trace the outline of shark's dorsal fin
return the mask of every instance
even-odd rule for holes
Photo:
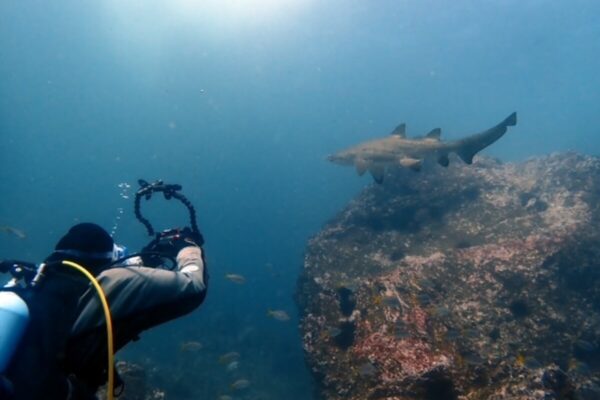
[[[403,123],[399,125],[391,132],[391,135],[395,135],[404,138],[406,137],[406,125],[407,124]]]
[[[369,170],[373,178],[376,183],[380,184],[383,182],[384,176],[384,166],[374,165],[369,167]]]
[[[425,137],[431,139],[440,140],[441,134],[441,130],[440,128],[436,128],[427,133]]]

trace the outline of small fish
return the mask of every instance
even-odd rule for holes
[[[594,344],[588,341],[580,339],[581,340],[577,340],[573,347],[574,347],[574,352],[577,353],[583,354],[588,353],[593,353],[597,350],[597,346]]]
[[[237,284],[244,284],[246,281],[245,277],[239,274],[227,274],[226,273],[225,278]]]
[[[342,333],[342,330],[340,328],[336,327],[329,327],[326,332],[327,332],[328,336],[334,338],[338,336]]]
[[[417,298],[418,303],[422,306],[428,306],[431,302],[431,297],[426,293],[422,293],[418,295]]]
[[[338,290],[342,289],[346,289],[353,293],[354,292],[356,292],[359,287],[359,285],[355,282],[347,280],[343,280],[345,281],[341,281],[338,285]]]
[[[543,367],[541,363],[536,358],[532,357],[528,357],[526,360],[525,365],[526,368],[531,369],[538,369]]]
[[[516,358],[516,364],[518,367],[532,369],[537,369],[542,367],[542,365],[538,360],[533,357],[526,357],[523,353],[519,353]]]
[[[196,341],[189,341],[181,343],[180,347],[180,351],[185,352],[196,352],[202,349],[204,347],[203,346],[200,342]]]
[[[359,375],[365,377],[370,376],[374,376],[377,372],[377,370],[375,366],[370,362],[367,362],[363,364],[358,368]]]
[[[451,312],[450,311],[447,307],[443,306],[438,306],[434,308],[432,313],[436,316],[442,318],[448,317],[449,316]]]
[[[446,339],[450,341],[453,341],[459,338],[461,335],[460,331],[456,329],[452,328],[448,328],[445,335]]]
[[[222,395],[218,397],[218,400],[233,400],[233,397],[232,397],[228,395]]]
[[[397,321],[394,327],[394,335],[396,339],[400,340],[408,338],[411,336],[408,328],[404,322],[400,320],[398,321]]]
[[[2,231],[8,234],[11,234],[22,240],[27,238],[26,234],[21,230],[20,229],[9,226],[3,225],[5,226],[0,226],[0,231]]]
[[[419,283],[422,288],[424,288],[435,289],[436,285],[434,281],[430,279],[426,278],[423,278]]]
[[[390,307],[394,308],[398,306],[399,306],[399,304],[398,299],[394,296],[385,296],[382,301],[384,305]]]
[[[267,315],[277,320],[282,321],[286,321],[290,320],[290,317],[285,311],[281,310],[268,310]]]
[[[465,329],[463,333],[463,336],[474,339],[475,338],[479,338],[479,333],[476,329],[472,328],[468,328],[470,329]]]
[[[234,361],[239,359],[240,355],[239,353],[235,352],[230,352],[220,356],[218,360],[220,364],[229,364]]]
[[[236,360],[231,362],[226,366],[226,370],[229,372],[232,372],[238,369],[239,365],[239,361]]]
[[[340,328],[336,327],[327,327],[326,329],[321,332],[320,337],[321,340],[335,339],[340,335],[342,334],[342,330]]]
[[[246,379],[239,379],[230,385],[231,389],[236,390],[242,390],[248,388],[250,385],[250,381]]]
[[[585,375],[590,373],[592,371],[591,370],[588,364],[579,360],[575,358],[571,358],[568,363],[568,371],[572,373],[581,374]]]
[[[483,358],[478,354],[474,352],[469,352],[467,353],[462,355],[463,358],[465,362],[469,365],[476,366],[481,365],[485,363],[485,359]]]

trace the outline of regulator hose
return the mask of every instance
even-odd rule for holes
[[[104,313],[106,323],[107,333],[108,363],[107,374],[108,372],[107,397],[108,400],[114,400],[114,381],[115,377],[114,366],[114,345],[112,321],[110,310],[106,296],[102,288],[93,275],[80,265],[74,262],[66,260],[63,260],[61,263],[74,269],[85,275],[88,280],[92,283],[99,297]]]

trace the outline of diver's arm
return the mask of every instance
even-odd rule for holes
[[[97,278],[106,294],[116,328],[121,324],[127,325],[128,329],[141,331],[188,313],[200,305],[204,299],[207,287],[205,266],[202,255],[202,248],[195,246],[183,247],[177,256],[178,271],[169,271],[161,269],[142,267],[113,268],[102,272]],[[80,299],[80,312],[72,330],[73,337],[104,325],[104,319],[99,301],[94,290],[90,288]]]
[[[207,288],[206,271],[201,247],[189,246],[180,250],[177,255],[178,271],[172,271],[143,267],[114,268],[104,271],[97,277],[107,297],[112,316],[115,351],[119,350],[145,330],[191,312],[201,304],[205,297]],[[79,300],[79,315],[73,327],[67,346],[65,364],[65,370],[76,376],[77,381],[93,393],[107,380],[106,369],[106,355],[107,349],[105,320],[98,297],[93,289],[89,288]]]

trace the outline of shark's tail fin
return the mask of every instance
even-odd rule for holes
[[[514,112],[500,123],[494,127],[485,131],[455,142],[455,151],[464,162],[471,165],[474,155],[497,140],[505,134],[508,126],[515,126],[517,122],[516,112]]]
[[[500,125],[509,126],[515,126],[517,123],[517,116],[516,112],[514,112],[508,116]]]

